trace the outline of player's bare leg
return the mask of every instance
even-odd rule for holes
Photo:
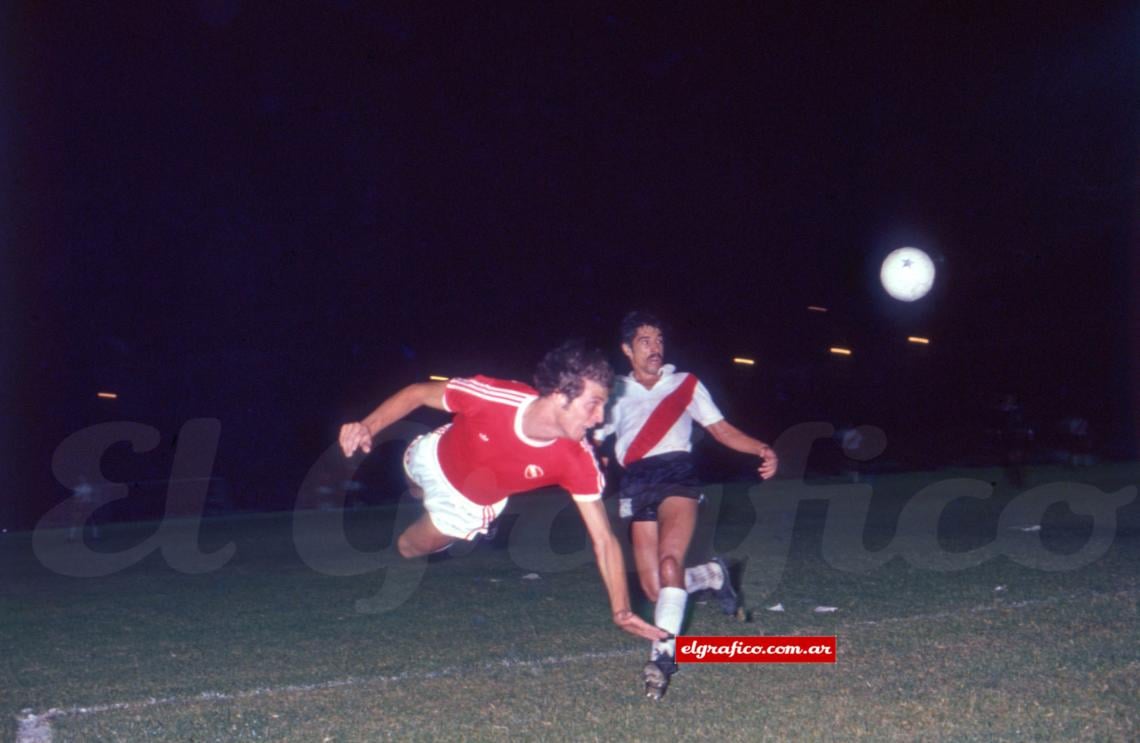
[[[423,513],[420,517],[407,528],[398,538],[397,547],[401,556],[407,558],[413,558],[425,556],[445,549],[457,540],[453,537],[443,534],[435,527],[427,513]]]
[[[683,586],[690,595],[709,589],[724,614],[742,620],[746,617],[739,596],[733,586],[727,565],[721,557],[716,556],[704,563],[685,568],[683,574]],[[693,513],[694,525],[685,527],[689,530],[685,543],[686,552],[692,537],[692,531],[695,527],[696,514]],[[661,578],[661,583],[666,584],[665,578]],[[671,500],[681,500],[676,498]]]
[[[695,529],[698,502],[694,499],[682,497],[667,497],[658,508],[657,534],[656,577],[659,584],[655,610],[655,624],[675,636],[680,633],[684,617],[687,593],[684,587],[684,560]],[[675,639],[654,642],[650,662],[644,667],[643,676],[647,696],[658,700],[664,695],[672,675],[676,671],[675,656]]]
[[[665,498],[658,508],[657,541],[659,585],[684,589],[684,566],[685,558],[695,530],[698,508],[698,500],[686,497],[675,496]]]
[[[635,567],[638,575],[639,583],[646,597],[652,602],[656,602],[660,586],[659,571],[660,559],[658,553],[658,525],[656,521],[634,521],[631,528],[631,538]]]
[[[698,502],[690,498],[668,498],[662,505],[673,503],[665,508],[669,531],[668,544],[663,547],[659,542],[660,508],[658,515],[659,521],[633,521],[631,529],[633,554],[640,585],[648,600],[656,602],[661,585],[665,582],[662,576],[663,571],[670,575],[669,585],[686,588],[689,593],[710,588],[710,576],[701,568],[684,570],[680,583],[675,580],[676,571],[681,568],[695,529]],[[720,576],[713,567],[713,581]],[[664,564],[667,557],[671,558],[668,565]]]

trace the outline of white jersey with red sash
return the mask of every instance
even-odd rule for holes
[[[440,468],[450,484],[470,501],[482,505],[492,505],[512,494],[552,485],[562,486],[577,500],[592,500],[600,498],[604,483],[591,449],[583,442],[568,439],[536,440],[524,435],[522,428],[523,413],[537,397],[537,391],[523,383],[478,376],[451,379],[445,388],[444,405],[455,417],[438,442],[438,459]]]
[[[630,375],[618,379],[614,403],[602,435],[616,434],[615,449],[619,461],[624,468],[641,459],[671,452],[686,452],[691,450],[691,432],[693,420],[706,427],[724,418],[705,387],[693,374],[678,373],[672,365],[667,364],[662,367],[659,381],[648,390]]]

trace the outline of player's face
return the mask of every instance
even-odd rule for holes
[[[622,344],[622,349],[629,360],[632,368],[637,376],[656,376],[664,363],[664,356],[665,344],[663,335],[659,328],[648,326],[640,326],[636,332],[630,344]]]
[[[588,429],[601,423],[604,419],[605,406],[608,399],[608,390],[592,380],[586,379],[583,390],[579,396],[571,400],[567,400],[560,410],[559,423],[564,433],[564,437],[579,441],[584,438]]]

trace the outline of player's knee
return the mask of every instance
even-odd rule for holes
[[[660,581],[662,585],[675,586],[682,585],[679,581],[683,581],[683,574],[680,567],[680,563],[673,555],[667,555],[660,560],[659,567]]]
[[[413,542],[406,532],[398,536],[397,545],[398,553],[404,558],[409,559],[421,556],[423,553]]]

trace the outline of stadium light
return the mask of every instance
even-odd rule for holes
[[[430,375],[429,378],[430,381],[449,381],[449,377],[437,375]]]
[[[98,392],[96,397],[103,399],[109,399],[113,400],[118,398],[118,394],[111,392]]]
[[[830,347],[829,352],[834,355],[847,356],[852,356],[852,350],[847,348],[841,347]]]
[[[811,312],[823,313],[827,313],[829,310],[825,307],[814,305],[807,306],[807,310]]]
[[[923,345],[929,345],[930,341],[928,338],[915,336],[908,336],[907,339],[908,343]]]
[[[755,365],[755,361],[753,359],[742,357],[734,357],[732,360],[734,364],[739,365],[747,366],[751,366]]]

